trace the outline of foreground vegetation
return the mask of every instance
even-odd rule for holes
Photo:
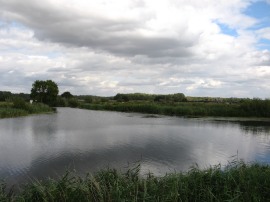
[[[88,175],[84,178],[76,177],[71,174],[67,174],[58,180],[50,179],[46,181],[34,181],[21,187],[19,192],[15,194],[12,190],[7,190],[3,183],[0,187],[0,201],[88,201],[181,201],[269,201],[270,197],[270,167],[266,165],[253,164],[249,165],[241,163],[231,164],[223,170],[219,165],[205,170],[200,170],[197,168],[193,168],[186,173],[180,173],[168,174],[163,177],[156,177],[150,174],[144,177],[139,177],[139,166],[124,173],[121,173],[113,169],[104,170],[97,173],[94,176]]]
[[[53,110],[53,109],[46,105],[41,103],[32,103],[34,104],[27,103],[23,100],[19,98],[17,99],[15,99],[11,102],[0,102],[0,118],[8,118],[15,117],[24,116],[32,114],[36,114],[52,112]]]

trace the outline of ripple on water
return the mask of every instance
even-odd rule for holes
[[[196,163],[204,166],[215,165],[221,162],[228,162],[232,155],[239,153],[244,160],[256,160],[269,162],[270,155],[269,126],[262,126],[239,123],[218,122],[206,120],[186,119],[174,117],[142,118],[143,115],[113,112],[102,112],[76,109],[62,108],[57,114],[8,120],[9,124],[4,123],[7,121],[0,120],[0,136],[2,148],[0,144],[0,178],[9,177],[18,181],[29,176],[40,177],[52,176],[56,173],[62,174],[69,168],[84,172],[91,172],[107,166],[121,169],[128,164],[140,163],[142,171],[149,171],[157,175],[162,175],[167,172],[184,171]],[[260,135],[254,133],[256,130]]]

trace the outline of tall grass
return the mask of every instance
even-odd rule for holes
[[[6,118],[15,117],[24,116],[28,115],[28,112],[22,109],[17,109],[9,107],[7,108],[1,108],[0,106],[0,118]]]
[[[192,103],[188,102],[176,103],[167,103],[161,104],[153,102],[118,102],[94,103],[89,103],[81,104],[80,107],[85,109],[100,110],[118,111],[125,112],[135,112],[155,114],[159,114],[177,116],[212,116],[235,117],[270,117],[270,101],[261,101],[259,104],[255,102],[251,101],[250,102],[238,104],[214,103]]]
[[[14,117],[25,116],[31,114],[35,114],[51,112],[54,111],[50,107],[44,104],[40,103],[34,103],[32,104],[19,101],[18,103],[17,101],[12,103],[4,102],[0,103],[0,118],[7,118]]]
[[[189,171],[185,173],[180,173],[168,174],[162,177],[156,177],[151,174],[143,177],[139,177],[139,166],[124,173],[121,173],[114,169],[103,170],[93,175],[88,175],[84,178],[77,177],[68,173],[58,180],[52,179],[45,181],[34,181],[24,186],[22,186],[20,192],[16,194],[9,190],[5,189],[4,185],[0,186],[0,201],[78,201],[82,202],[87,201],[172,201],[243,201],[247,202],[252,201],[270,201],[270,167],[266,165],[253,164],[248,165],[241,162],[229,166],[223,169],[219,166],[211,167],[202,171],[197,168],[193,168]]]

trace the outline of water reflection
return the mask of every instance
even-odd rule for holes
[[[243,122],[238,122],[239,126],[240,125],[241,130],[242,130],[246,133],[250,133],[254,135],[263,135],[261,134],[269,135],[270,133],[270,123],[268,122],[263,121],[259,122],[253,121],[241,121]]]
[[[128,114],[113,112],[90,111],[77,109],[59,108],[57,114],[35,116],[13,119],[0,119],[0,178],[5,178],[12,183],[22,182],[32,177],[40,178],[60,175],[67,169],[75,169],[81,176],[88,172],[93,172],[102,168],[111,167],[122,169],[126,168],[128,164],[141,163],[142,173],[150,171],[157,175],[163,175],[167,172],[187,170],[192,165],[196,163],[201,167],[205,167],[219,163],[226,164],[230,157],[237,154],[246,161],[257,161],[270,163],[270,156],[269,125],[261,122],[211,121],[203,119],[186,119],[174,117],[143,117],[139,114]]]

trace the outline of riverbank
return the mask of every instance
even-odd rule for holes
[[[52,113],[53,111],[53,109],[46,105],[41,103],[34,103],[32,104],[23,102],[17,103],[19,102],[12,103],[14,102],[0,102],[0,118],[9,118],[25,116],[35,114]]]
[[[218,103],[205,103],[183,102],[168,103],[144,102],[130,102],[132,101],[124,102],[113,102],[87,103],[82,103],[78,106],[83,109],[100,110],[114,111],[127,112],[134,112],[150,114],[156,114],[174,116],[199,117],[253,117],[270,118],[270,100],[251,100],[241,103],[234,104]]]
[[[57,180],[49,179],[46,181],[34,181],[21,187],[19,192],[15,194],[12,190],[7,190],[2,182],[0,186],[0,201],[94,201],[246,201],[268,201],[270,197],[270,165],[249,164],[241,162],[232,163],[223,170],[220,165],[203,170],[194,167],[185,173],[180,173],[168,174],[163,177],[156,177],[150,174],[142,177],[139,174],[139,166],[124,173],[121,173],[113,169],[104,170],[99,172],[94,175],[88,175],[84,178],[77,177],[69,173]]]

